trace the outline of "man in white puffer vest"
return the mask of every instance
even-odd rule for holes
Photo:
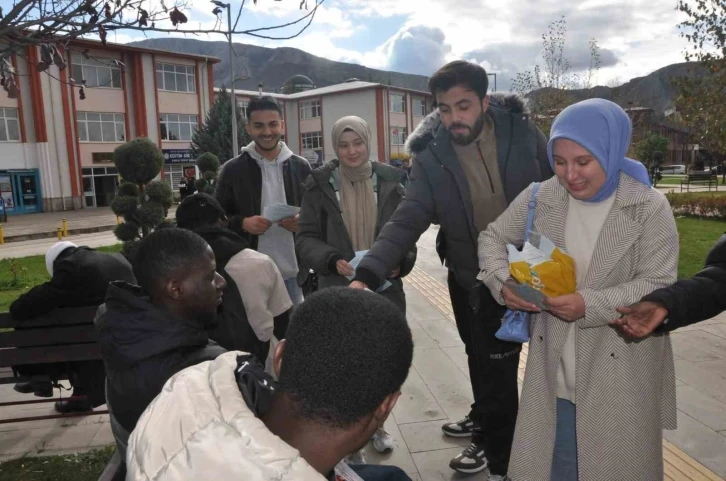
[[[233,480],[258,481],[358,480],[371,481],[411,481],[408,476],[397,467],[365,465],[348,466],[341,460],[367,443],[378,427],[382,426],[396,404],[412,361],[413,341],[405,317],[389,300],[370,292],[343,288],[328,288],[311,296],[294,312],[286,337],[275,349],[273,363],[279,382],[270,377],[256,358],[238,351],[226,353],[214,360],[185,369],[171,378],[140,418],[130,439],[127,455],[127,481]]]

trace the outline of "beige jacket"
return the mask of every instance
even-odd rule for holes
[[[664,195],[622,174],[615,201],[602,229],[581,293],[585,301],[587,315],[578,321],[576,382],[579,479],[588,481],[663,481],[662,430],[676,427],[676,407],[674,365],[669,335],[653,336],[639,342],[626,341],[607,323],[618,316],[616,307],[633,303],[654,290],[671,284],[676,280],[679,248],[678,235],[671,209]],[[569,324],[546,313],[532,317],[529,352],[509,471],[512,481],[549,481],[555,437],[557,372]],[[487,285],[500,303],[502,283],[509,277],[506,245],[523,243],[531,185],[510,206],[479,238],[480,279]],[[533,230],[550,238],[558,247],[563,248],[569,195],[555,177],[542,184],[537,195]]]
[[[324,477],[314,469],[303,459],[298,451],[270,432],[248,407],[239,390],[234,375],[236,358],[241,352],[228,352],[211,361],[188,368],[178,373],[167,382],[161,392],[144,412],[130,438],[127,454],[127,481],[237,480],[252,481],[324,481]]]

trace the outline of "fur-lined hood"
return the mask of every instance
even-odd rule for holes
[[[405,148],[408,153],[414,155],[426,149],[428,145],[434,137],[441,124],[438,109],[436,110],[423,119],[406,141]],[[490,109],[493,108],[506,112],[516,114],[526,114],[527,112],[524,101],[519,96],[512,94],[491,94]]]

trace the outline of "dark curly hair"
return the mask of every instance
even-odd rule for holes
[[[432,75],[428,82],[428,87],[435,100],[438,92],[445,92],[456,86],[461,86],[473,90],[481,100],[487,95],[489,81],[487,72],[484,68],[474,63],[462,60],[456,60],[445,65]]]
[[[298,417],[336,428],[346,428],[374,412],[387,396],[398,391],[407,377],[413,356],[413,341],[405,316],[393,303],[380,295],[365,291],[341,287],[330,287],[311,295],[295,310],[287,332],[279,381],[280,390],[291,397]]]

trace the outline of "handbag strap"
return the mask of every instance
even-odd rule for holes
[[[534,216],[536,204],[536,195],[540,186],[540,183],[533,183],[533,186],[530,199],[528,205],[528,211],[526,227],[525,236],[525,242],[529,240],[529,238],[533,225]]]

